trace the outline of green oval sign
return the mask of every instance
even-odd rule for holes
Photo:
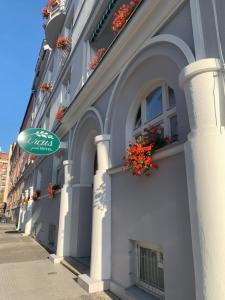
[[[59,150],[60,145],[60,141],[58,137],[50,131],[39,128],[29,128],[29,129],[22,131],[19,135],[17,139],[17,141],[20,147],[26,152],[35,155],[39,156],[40,155],[49,155],[54,153]]]

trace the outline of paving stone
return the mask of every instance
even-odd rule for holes
[[[102,300],[119,299],[110,294],[100,293],[89,295],[77,284],[75,275],[69,271],[60,264],[55,265],[50,262],[48,258],[48,252],[36,242],[29,237],[24,237],[17,233],[13,232],[15,229],[11,224],[0,224],[0,299],[3,300]]]

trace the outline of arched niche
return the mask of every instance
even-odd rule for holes
[[[113,166],[121,164],[127,142],[130,137],[135,116],[137,112],[140,102],[143,98],[158,81],[163,81],[174,90],[176,101],[179,136],[179,142],[185,141],[188,133],[190,129],[184,93],[179,86],[179,75],[182,69],[188,64],[194,60],[194,56],[191,54],[191,50],[183,42],[176,38],[175,41],[179,40],[179,46],[171,42],[167,35],[165,39],[154,38],[148,42],[139,52],[123,69],[118,79],[112,95],[107,113],[105,128],[105,132],[111,134],[111,157]]]
[[[90,258],[91,250],[92,217],[93,197],[93,180],[96,167],[96,147],[94,139],[98,135],[102,134],[102,126],[100,118],[99,120],[99,115],[96,110],[91,109],[82,116],[76,127],[73,138],[71,153],[71,158],[73,161],[73,167],[72,171],[73,181],[72,217],[71,228],[70,250],[71,256],[81,260],[83,259],[86,264]]]

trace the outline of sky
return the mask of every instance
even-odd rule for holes
[[[44,31],[42,27],[43,20],[41,14],[41,10],[46,4],[47,0],[11,0],[6,1],[0,0],[1,6],[0,31],[1,35],[0,50],[0,102],[1,106],[0,113],[0,145],[3,151],[8,151],[10,144],[16,140],[31,93],[31,89],[34,76],[34,72],[41,44],[44,37]]]

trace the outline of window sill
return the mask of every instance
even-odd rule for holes
[[[126,292],[129,297],[129,299],[133,299],[148,300],[156,300],[163,299],[152,295],[152,294],[146,292],[140,288],[136,286],[133,286],[131,287],[127,289],[126,288]]]
[[[156,151],[156,152],[153,156],[153,160],[156,161],[173,156],[183,152],[184,150],[184,143],[182,143],[176,142],[172,144],[164,147]],[[109,175],[113,175],[119,173],[120,173],[123,171],[124,165],[121,165],[108,169],[108,171],[107,171]]]

